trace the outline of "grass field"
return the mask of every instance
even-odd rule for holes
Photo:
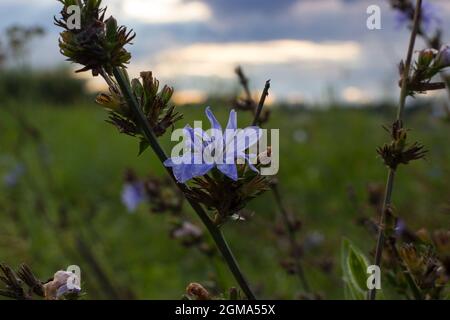
[[[226,288],[235,285],[228,271],[218,259],[209,259],[195,250],[184,248],[167,236],[171,219],[164,215],[151,214],[145,204],[134,214],[127,213],[120,200],[124,170],[131,167],[141,174],[163,175],[164,171],[150,150],[137,158],[137,141],[120,133],[105,121],[106,113],[94,105],[61,108],[26,103],[7,107],[19,108],[40,132],[46,149],[36,147],[11,116],[0,107],[0,177],[6,175],[19,163],[26,165],[25,173],[15,187],[0,186],[0,260],[14,266],[22,262],[29,263],[41,278],[53,276],[54,271],[72,264],[80,265],[82,272],[82,284],[90,298],[132,297],[149,299],[180,298],[189,282],[205,283],[214,278]],[[274,108],[269,127],[280,129],[280,188],[287,205],[304,222],[300,235],[302,240],[323,236],[323,242],[304,252],[304,267],[313,289],[328,298],[344,298],[339,267],[340,244],[343,237],[349,238],[368,255],[374,247],[375,239],[362,227],[354,223],[362,213],[375,218],[375,214],[367,205],[367,186],[372,183],[384,184],[386,170],[374,149],[390,139],[381,125],[389,125],[394,114],[383,114],[370,110],[332,108],[327,111],[298,111]],[[426,161],[418,161],[407,167],[400,168],[394,194],[395,211],[414,230],[423,227],[433,229],[448,226],[449,210],[450,147],[449,143],[450,125],[423,111],[410,115],[406,125],[413,130],[410,136],[424,144],[430,152]],[[289,275],[279,266],[286,250],[274,234],[277,213],[272,194],[266,193],[249,205],[255,214],[250,221],[226,224],[224,231],[244,271],[261,298],[295,298],[302,290],[296,278]],[[178,108],[186,117],[178,125],[204,118],[203,107],[186,106]],[[325,257],[333,261],[332,271],[326,274],[319,268]],[[228,111],[225,107],[213,106],[214,111],[225,123]],[[250,121],[250,116],[240,113],[238,117],[241,127]],[[171,144],[165,136],[164,143],[167,151]],[[396,297],[388,289],[386,297]]]

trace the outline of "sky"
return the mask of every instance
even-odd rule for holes
[[[353,104],[384,99],[393,99],[398,93],[397,63],[404,57],[409,35],[407,29],[396,24],[393,13],[386,0],[103,0],[109,11],[120,23],[134,29],[138,35],[129,49],[134,57],[128,71],[134,76],[138,76],[139,71],[150,70],[163,82],[174,86],[180,100],[201,101],[208,93],[221,94],[237,89],[237,83],[233,69],[241,64],[251,81],[250,85],[255,94],[263,88],[266,79],[272,79],[271,101],[306,102],[313,103],[336,99]],[[47,32],[45,37],[35,41],[30,59],[32,67],[45,68],[60,65],[65,63],[57,48],[58,28],[52,24],[53,17],[60,11],[60,3],[55,0],[0,0],[0,31],[13,24],[43,26]],[[369,30],[366,26],[367,15],[366,10],[369,5],[378,5],[381,9],[381,30]],[[450,30],[450,0],[430,0],[438,9],[444,29]],[[100,89],[101,81],[90,81],[90,87]],[[419,41],[416,48],[423,48],[424,44]],[[450,42],[450,32],[444,40]]]

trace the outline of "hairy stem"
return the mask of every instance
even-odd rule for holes
[[[256,300],[255,296],[251,289],[238,264],[220,229],[213,223],[203,208],[199,204],[187,197],[186,198],[188,202],[204,224],[211,235],[217,247],[221,253],[229,268],[242,290],[249,300]],[[113,73],[122,93],[130,107],[134,112],[141,129],[144,135],[151,147],[163,164],[168,158],[158,141],[151,128],[145,116],[139,106],[132,92],[129,84],[126,80],[121,70],[117,68],[114,68]],[[187,187],[185,184],[181,184],[176,181],[170,168],[165,167],[168,173],[179,189],[186,195]]]
[[[408,94],[408,83],[410,72],[415,42],[419,28],[422,0],[417,0],[414,18],[413,27],[411,33],[408,50],[403,72],[402,79],[400,97],[397,119],[402,127],[402,123],[406,101]],[[379,267],[380,267],[384,244],[384,223],[386,215],[386,211],[391,204],[392,195],[395,176],[395,169],[391,168],[389,170],[386,186],[382,210],[380,214],[379,224],[379,228],[376,247],[375,260],[374,264]],[[376,290],[375,288],[368,291],[368,300],[376,300]]]

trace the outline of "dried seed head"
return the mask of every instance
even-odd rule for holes
[[[54,19],[56,25],[65,30],[60,34],[59,45],[61,53],[71,61],[84,66],[78,72],[91,70],[94,76],[98,75],[104,71],[111,75],[113,67],[125,67],[129,62],[131,55],[124,47],[131,42],[135,35],[132,31],[128,31],[126,27],[122,26],[118,27],[116,20],[112,17],[105,20],[105,8],[101,8],[101,0],[77,1],[76,3],[72,0],[59,0],[63,5],[59,19]],[[70,23],[71,16],[68,12],[68,8],[75,3],[80,7],[81,23],[80,28],[74,28]]]
[[[401,122],[397,121],[392,125],[390,132],[391,136],[394,139],[388,144],[386,144],[381,147],[377,148],[377,152],[383,159],[385,164],[390,168],[394,170],[401,164],[407,164],[412,161],[425,158],[427,151],[421,143],[415,142],[411,145],[407,145],[407,134],[408,130],[403,128]]]
[[[130,83],[133,93],[148,122],[156,136],[161,136],[178,121],[182,119],[182,115],[176,112],[174,106],[169,103],[174,91],[172,87],[166,86],[159,92],[159,81],[152,76],[152,72],[140,72],[141,79],[132,79]],[[110,114],[109,122],[118,128],[120,132],[133,136],[139,136],[142,140],[140,154],[144,151],[148,145],[143,137],[135,118],[121,94],[116,91],[115,87],[110,87],[110,94],[100,94],[95,101],[109,110]],[[122,71],[127,79],[129,79],[128,74],[124,68]]]

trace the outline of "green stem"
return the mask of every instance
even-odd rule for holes
[[[422,4],[422,0],[417,0],[413,26],[411,33],[408,50],[406,61],[405,61],[403,73],[399,107],[397,116],[397,120],[402,120],[406,102],[406,99],[408,95],[408,83],[412,61],[413,53],[418,32],[420,23],[421,8]]]
[[[201,206],[196,202],[187,197],[186,198],[188,202],[204,224],[211,235],[216,245],[221,253],[229,268],[242,290],[250,301],[256,299],[233,254],[220,229],[214,224]],[[144,135],[151,147],[158,157],[163,164],[168,158],[150,127],[146,118],[138,104],[129,84],[121,70],[118,68],[114,68],[113,71],[114,76],[128,104],[135,114],[135,115]],[[177,186],[185,195],[188,190],[187,186],[177,182],[170,168],[165,167],[168,173]]]
[[[391,200],[395,175],[395,170],[390,169],[388,175],[386,187],[383,204],[378,226],[379,230],[376,247],[375,260],[374,264],[377,266],[380,266],[384,244],[384,224],[386,215],[386,211],[391,204]],[[368,300],[375,300],[376,296],[376,290],[375,288],[368,291]]]
[[[410,38],[407,56],[404,67],[402,78],[399,106],[397,115],[397,119],[402,127],[402,122],[406,101],[408,94],[408,84],[415,42],[419,28],[422,0],[417,0],[412,31]],[[379,225],[375,257],[375,265],[380,267],[384,243],[385,234],[384,233],[384,223],[387,210],[391,203],[391,201],[395,176],[395,170],[390,167],[387,180],[385,193],[382,210],[380,214]],[[368,293],[368,300],[376,300],[376,289],[371,289]]]

